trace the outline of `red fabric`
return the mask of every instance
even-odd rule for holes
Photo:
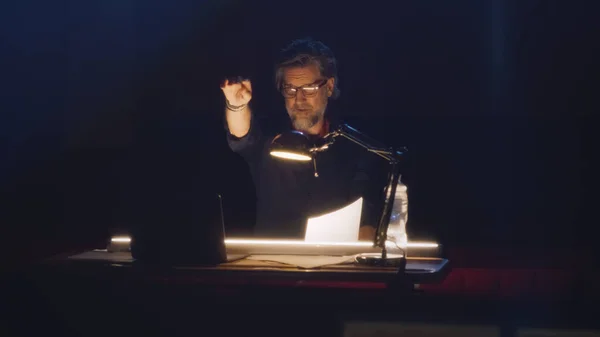
[[[330,124],[328,120],[325,120],[323,126],[323,127],[319,135],[320,137],[324,137],[326,135],[331,131],[329,131],[330,127]]]
[[[578,274],[573,271],[556,269],[490,269],[468,268],[454,268],[441,284],[424,284],[419,288],[429,293],[458,294],[478,296],[518,298],[524,296],[550,298],[562,298],[580,294],[589,297],[600,298],[600,274],[596,272]]]

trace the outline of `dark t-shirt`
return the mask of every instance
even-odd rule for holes
[[[315,177],[313,161],[303,162],[283,160],[269,155],[269,147],[274,135],[266,135],[257,119],[253,116],[249,133],[240,139],[229,133],[226,126],[228,144],[233,151],[241,155],[249,165],[257,192],[257,215],[255,233],[256,237],[304,238],[308,218],[324,214],[341,208],[363,197],[363,210],[361,224],[376,227],[379,216],[381,200],[387,175],[385,171],[385,161],[339,136],[327,151],[317,154],[316,163],[319,177]]]

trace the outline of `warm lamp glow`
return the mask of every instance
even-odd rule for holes
[[[275,157],[292,160],[299,161],[310,161],[312,158],[309,156],[301,154],[291,152],[279,151],[271,151],[270,154]]]
[[[284,159],[296,161],[310,161],[313,159],[310,151],[311,145],[307,135],[299,131],[292,131],[290,132],[284,133],[277,136],[273,139],[270,145],[269,151],[272,156]]]
[[[131,242],[131,238],[127,236],[116,236],[118,237],[113,237],[111,238],[111,242],[116,243],[129,243]]]

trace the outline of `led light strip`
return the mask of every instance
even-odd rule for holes
[[[373,246],[373,243],[368,241],[346,242],[317,242],[294,240],[289,240],[245,239],[226,239],[225,244],[254,245],[285,245],[308,246],[335,246],[358,247],[369,247]],[[438,248],[439,244],[432,242],[408,242],[408,248]],[[395,246],[395,242],[387,241],[386,245],[391,245]]]
[[[285,246],[330,246],[353,247],[370,247],[374,244],[368,241],[346,242],[317,242],[294,240],[280,240],[258,239],[226,239],[225,243],[229,245],[267,245],[278,246],[276,245]],[[439,248],[438,244],[434,242],[408,242],[408,248]],[[112,238],[111,237],[111,242],[118,243],[131,243],[131,238],[127,236],[117,236]],[[385,245],[395,246],[395,243],[388,241]]]

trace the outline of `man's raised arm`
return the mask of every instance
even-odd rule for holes
[[[249,105],[252,95],[251,81],[247,80],[230,81],[226,79],[221,86],[223,92],[225,97],[225,127],[227,131],[227,142],[232,151],[236,152],[246,159],[248,163],[255,164],[260,158],[264,144],[264,141],[261,129],[256,120]]]
[[[228,129],[231,134],[232,135],[238,138],[242,138],[247,135],[250,129],[252,114],[249,105],[252,95],[251,81],[247,80],[236,82],[225,80],[221,87],[226,100],[226,107],[225,115]]]

